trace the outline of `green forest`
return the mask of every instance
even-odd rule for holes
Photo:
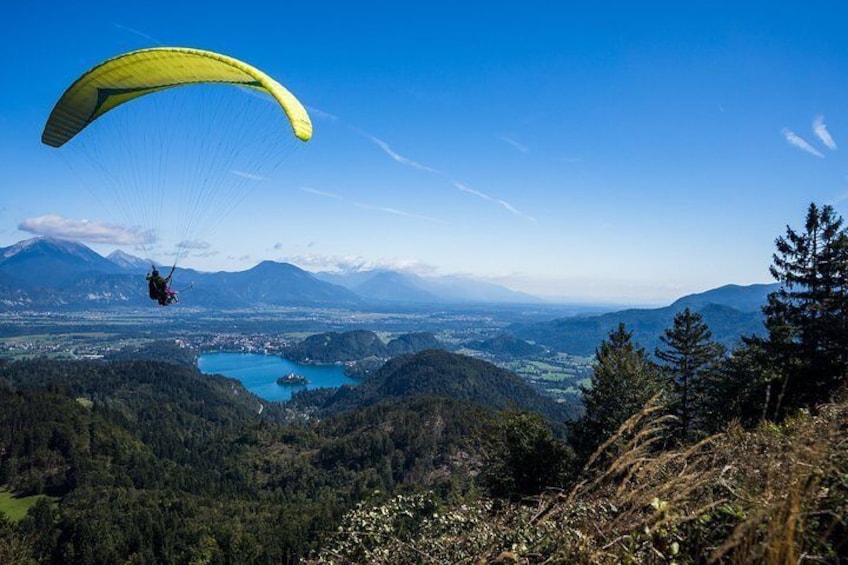
[[[687,308],[678,313],[653,352],[634,342],[633,331],[622,323],[597,345],[591,385],[583,388],[580,409],[550,402],[508,371],[469,357],[435,350],[397,356],[354,388],[304,392],[288,404],[264,407],[235,380],[200,374],[191,362],[193,353],[166,343],[96,361],[29,360],[3,363],[0,378],[0,563],[177,563],[181,564],[312,563],[842,563],[848,558],[848,232],[833,207],[810,204],[802,227],[789,227],[776,238],[771,273],[780,286],[764,308],[765,331],[729,349],[715,341],[703,317]]]

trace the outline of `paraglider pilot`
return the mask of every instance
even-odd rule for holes
[[[177,301],[176,293],[168,286],[174,273],[175,265],[171,270],[167,277],[162,277],[154,265],[152,271],[146,277],[149,289],[149,297],[154,300],[158,301],[159,305],[164,306],[169,305]]]

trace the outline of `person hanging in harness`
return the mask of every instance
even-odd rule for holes
[[[178,302],[176,292],[171,289],[169,285],[175,269],[176,265],[174,265],[167,277],[162,277],[156,267],[152,265],[152,272],[145,277],[148,282],[149,292],[150,299],[157,300],[159,305],[166,306]]]

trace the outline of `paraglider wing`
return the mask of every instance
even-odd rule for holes
[[[217,83],[237,85],[265,91],[275,99],[287,116],[295,136],[302,141],[308,141],[312,134],[312,124],[304,107],[287,89],[268,75],[246,63],[218,53],[196,49],[163,47],[137,50],[110,59],[96,66],[77,79],[64,93],[53,109],[43,131],[42,142],[52,147],[60,147],[101,116],[120,105],[145,95],[170,88],[192,84]]]

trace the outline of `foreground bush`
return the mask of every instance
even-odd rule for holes
[[[580,481],[567,491],[549,493],[520,503],[486,500],[442,510],[426,495],[395,498],[381,505],[357,507],[312,562],[317,563],[682,563],[841,563],[848,555],[848,403],[823,406],[816,415],[802,413],[779,426],[767,423],[752,433],[736,427],[685,448],[666,451],[660,449],[670,426],[658,407],[650,406],[626,422],[589,462]]]

